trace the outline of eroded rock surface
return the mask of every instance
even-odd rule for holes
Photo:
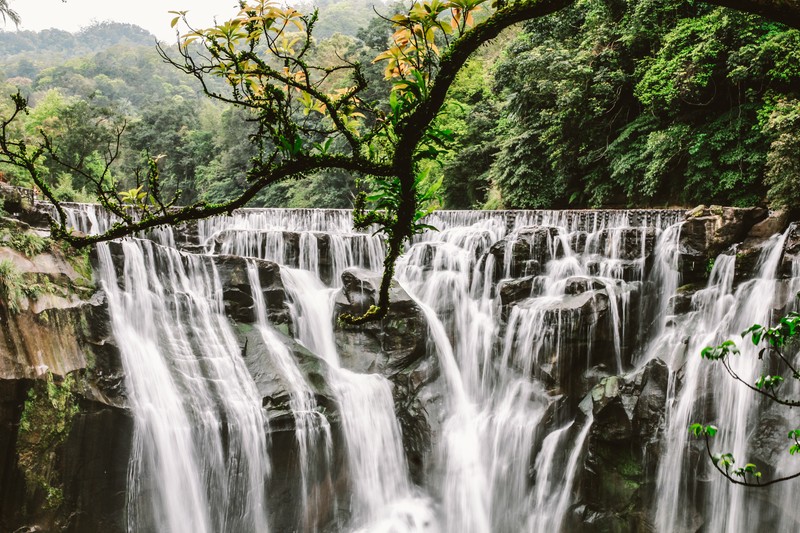
[[[132,440],[133,422],[128,410],[119,351],[112,336],[106,300],[102,292],[95,292],[87,256],[45,241],[46,248],[31,258],[7,244],[0,248],[0,259],[6,266],[0,298],[0,475],[0,531],[92,531],[123,532],[128,459]],[[36,229],[5,219],[4,227],[38,236]],[[35,222],[38,218],[29,214],[28,220]]]
[[[707,207],[701,205],[687,212],[685,221],[681,230],[680,243],[681,248],[680,269],[685,282],[696,282],[705,278],[710,270],[709,263],[718,255],[735,244],[740,243],[747,237],[757,223],[764,221],[768,215],[767,210],[762,208],[741,208],[714,206]],[[767,227],[761,227],[755,233],[763,233]]]
[[[587,451],[584,462],[584,481],[581,492],[581,503],[577,509],[582,525],[581,531],[648,531],[652,529],[648,516],[661,444],[660,439],[664,424],[669,374],[667,365],[659,359],[653,359],[640,371],[632,375],[606,377],[592,388],[587,399],[591,406],[592,418]]]

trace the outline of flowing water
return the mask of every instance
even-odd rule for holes
[[[119,243],[122,257],[115,261],[107,244],[98,245],[100,278],[108,298],[113,330],[123,358],[128,396],[135,414],[135,435],[129,475],[128,520],[130,531],[175,532],[268,531],[265,485],[269,474],[267,443],[268,428],[257,392],[240,355],[240,348],[222,311],[220,282],[212,263],[199,256],[187,256],[149,241],[136,240]]]
[[[662,230],[678,222],[674,214],[666,213],[631,224],[631,213],[586,213],[542,212],[517,215],[511,233],[504,217],[485,218],[468,225],[453,214],[444,214],[439,223],[443,231],[427,235],[403,258],[397,271],[406,288],[437,313],[426,313],[431,325],[444,316],[440,329],[449,340],[435,342],[440,359],[451,359],[448,381],[453,399],[450,416],[444,425],[440,452],[443,468],[440,499],[449,531],[496,532],[531,531],[550,531],[561,527],[572,499],[576,472],[591,423],[586,417],[569,422],[568,428],[549,428],[544,419],[549,406],[558,399],[544,390],[559,382],[569,389],[569,369],[588,368],[601,361],[595,351],[611,352],[614,358],[604,361],[615,373],[630,366],[630,350],[622,345],[630,323],[631,297],[640,290],[645,274],[645,260]],[[493,286],[493,279],[521,275],[525,282],[519,289],[520,299],[509,311],[502,306],[503,281]],[[526,258],[524,263],[514,262],[517,254]],[[574,339],[587,339],[586,345],[577,345]],[[567,431],[580,424],[580,431]],[[538,458],[531,455],[539,447]],[[509,314],[503,325],[503,313]]]
[[[688,474],[693,463],[687,427],[694,421],[717,421],[722,430],[713,441],[718,450],[732,453],[740,462],[747,458],[751,436],[748,431],[758,419],[759,403],[734,379],[719,379],[721,369],[696,356],[704,347],[716,345],[729,338],[736,338],[743,355],[731,358],[731,369],[746,383],[754,383],[761,367],[756,347],[748,340],[743,341],[736,334],[755,324],[770,324],[774,319],[774,311],[785,309],[787,301],[779,301],[781,294],[776,277],[788,231],[782,235],[775,235],[765,245],[759,258],[756,278],[734,286],[736,258],[735,250],[716,259],[706,288],[692,295],[692,308],[681,327],[674,327],[655,343],[657,349],[664,346],[675,347],[668,358],[673,370],[668,403],[666,455],[661,460],[658,474],[659,486],[663,488],[657,503],[657,524],[660,531],[695,530],[701,523],[710,531],[741,531],[758,527],[761,518],[746,505],[744,491],[715,475],[710,476],[705,490],[707,503],[701,517],[692,511],[691,500],[698,494],[697,478]],[[700,398],[706,399],[704,405],[697,404]]]
[[[594,415],[579,395],[591,375],[610,376],[633,372],[658,356],[669,364],[670,380],[651,524],[657,531],[745,531],[756,526],[759,513],[748,513],[743,491],[708,473],[695,474],[698,459],[686,429],[691,421],[718,420],[723,429],[714,444],[744,460],[748,453],[748,427],[760,410],[758,402],[697,355],[704,346],[717,343],[755,322],[767,323],[800,287],[800,262],[795,263],[788,283],[777,275],[787,234],[774,236],[762,249],[755,279],[735,284],[735,249],[716,258],[707,286],[692,295],[690,312],[676,317],[670,301],[681,283],[678,267],[682,213],[675,211],[438,212],[428,222],[441,230],[418,235],[398,263],[397,278],[427,324],[427,349],[440,377],[426,385],[425,408],[431,427],[431,448],[416,476],[407,462],[402,425],[395,411],[394,383],[379,373],[357,372],[341,357],[334,314],[343,274],[349,267],[380,271],[385,248],[379,236],[353,231],[349,211],[255,209],[199,222],[192,254],[178,251],[175,236],[168,229],[118,244],[98,246],[100,277],[108,295],[115,335],[121,347],[137,429],[130,471],[128,518],[130,531],[267,532],[269,516],[282,512],[268,501],[270,478],[269,414],[243,361],[234,322],[226,316],[216,255],[247,257],[247,280],[254,299],[255,328],[285,389],[294,425],[300,483],[297,516],[309,517],[320,504],[311,481],[324,477],[336,500],[328,531],[391,533],[501,533],[566,531],[574,519]],[[327,413],[278,324],[269,322],[256,259],[278,262],[294,341],[320,359],[336,413]],[[69,209],[71,223],[83,232],[100,231],[110,223],[87,206]],[[744,353],[734,368],[747,382],[759,374],[753,353]],[[317,531],[316,520],[299,519],[294,531]],[[335,481],[337,456],[344,463],[346,483]],[[784,515],[775,524],[790,531],[795,521]],[[794,500],[774,491],[774,498],[792,506]]]

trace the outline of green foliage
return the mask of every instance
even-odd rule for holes
[[[706,435],[710,437],[714,437],[718,431],[718,429],[716,426],[710,425],[705,426],[698,423],[694,423],[689,426],[689,432],[696,437],[698,437]]]
[[[45,508],[56,509],[63,503],[63,488],[56,469],[57,456],[70,431],[72,420],[79,412],[77,399],[73,393],[76,383],[72,374],[60,378],[48,372],[43,380],[37,380],[28,393],[20,420],[17,449],[19,465],[30,487],[42,490],[45,496]]]
[[[749,484],[751,483],[760,484],[762,474],[754,463],[747,463],[744,467],[732,468],[736,461],[734,457],[731,453],[723,453],[710,456],[713,463],[724,475],[730,479],[741,478],[741,484]],[[712,425],[703,425],[698,423],[694,423],[689,426],[689,431],[694,437],[705,438],[706,442],[717,434],[718,428]]]
[[[10,260],[0,260],[0,308],[5,308],[11,315],[21,312],[26,299],[35,300],[46,294],[54,294],[58,292],[56,287],[47,275],[41,274],[22,273]]]
[[[21,274],[12,262],[8,260],[0,260],[0,302],[9,312],[14,313],[19,312],[21,303],[25,296],[23,289],[23,280]]]
[[[377,232],[383,232],[392,235],[391,221],[396,220],[403,203],[401,180],[397,177],[384,178],[377,178],[372,181],[370,193],[360,192],[355,200],[356,208],[369,205],[374,214],[370,213],[367,218],[357,220],[355,224],[368,225],[376,224],[379,228]],[[428,171],[421,171],[416,174],[414,180],[414,188],[416,192],[415,211],[412,217],[412,231],[414,235],[427,230],[436,230],[432,226],[422,223],[423,219],[434,211],[441,204],[440,189],[442,185],[442,177],[432,180]]]
[[[22,253],[27,257],[32,258],[42,253],[50,248],[51,244],[50,240],[39,236],[31,232],[21,231],[17,229],[6,229],[0,230],[0,245],[11,248]]]
[[[729,355],[738,355],[740,352],[737,346],[732,340],[727,340],[717,346],[705,347],[701,352],[701,357],[713,361],[724,359]]]
[[[781,348],[785,346],[796,337],[800,334],[800,313],[796,312],[791,312],[779,319],[778,325],[771,327],[767,327],[755,324],[743,332],[740,336],[745,337],[750,334],[753,345],[757,345],[763,341],[767,343],[770,347]]]
[[[479,208],[486,203],[491,179],[490,170],[499,150],[497,139],[499,135],[498,124],[501,115],[499,99],[491,91],[491,74],[494,57],[505,45],[502,39],[498,43],[494,43],[469,62],[459,74],[449,93],[446,107],[436,121],[441,127],[457,133],[448,151],[437,159],[442,169],[435,169],[443,175],[443,200],[446,207],[452,209]]]
[[[365,18],[371,18],[373,5],[377,7],[383,12],[383,5],[369,0],[323,0],[315,2],[319,9],[319,23],[315,33],[319,39],[327,39],[337,34],[350,35],[356,35],[363,25]]]
[[[766,159],[766,177],[765,182],[768,187],[768,198],[771,204],[778,207],[796,207],[800,205],[800,188],[797,184],[800,176],[800,133],[800,99],[780,99],[772,109],[766,124],[765,129],[773,139]]]
[[[492,178],[501,186],[504,202],[509,207],[534,209],[551,207],[561,204],[568,190],[568,184],[565,177],[554,173],[552,167],[539,156],[546,148],[537,141],[535,132],[523,132],[518,136],[508,140],[503,143],[492,172]]]
[[[420,220],[442,198],[451,206],[565,207],[696,202],[748,205],[769,199],[776,205],[790,205],[797,192],[791,181],[796,166],[794,103],[800,96],[797,81],[800,40],[796,32],[756,17],[687,2],[580,0],[550,17],[547,2],[496,2],[490,10],[488,0],[419,0],[369,24],[354,37],[332,33],[321,40],[312,36],[320,13],[302,13],[278,1],[245,1],[232,19],[205,29],[190,28],[173,48],[159,47],[155,54],[124,43],[72,60],[2,66],[15,75],[8,83],[32,94],[30,100],[18,92],[4,131],[3,161],[25,172],[10,175],[17,183],[34,182],[53,203],[93,196],[123,221],[101,237],[70,235],[63,218],[54,234],[80,245],[155,226],[225,213],[246,205],[343,206],[355,196],[356,226],[378,224],[390,243],[381,294],[386,294],[393,264],[405,241],[422,227]],[[468,63],[467,59],[504,29],[523,19],[533,19],[505,51],[497,68],[488,68],[498,54],[491,46]],[[360,0],[321,4],[323,14],[350,11]],[[183,82],[179,70],[203,82],[193,88]],[[173,25],[190,25],[185,12],[177,12]],[[200,92],[218,103],[197,105]]]
[[[726,51],[724,31],[728,28],[729,11],[718,9],[702,16],[682,19],[665,35],[660,48],[654,56],[643,58],[637,70],[639,80],[635,87],[635,94],[642,104],[662,112],[675,107],[676,103],[681,101],[703,106],[713,95],[712,79]]]
[[[794,365],[794,358],[785,356],[784,350],[795,343],[800,335],[800,313],[792,311],[780,318],[775,326],[771,327],[755,324],[741,333],[743,339],[749,335],[753,346],[765,345],[758,353],[758,360],[773,358],[782,371],[795,380],[800,380],[800,373]],[[722,364],[730,376],[755,392],[766,397],[772,402],[790,407],[800,406],[800,401],[779,396],[781,386],[786,379],[783,375],[762,373],[752,385],[743,380],[732,368],[728,361],[728,356],[742,354],[733,340],[727,340],[718,345],[704,348],[700,354],[702,358]],[[743,467],[734,468],[735,460],[731,453],[712,454],[709,441],[718,431],[716,427],[694,423],[689,426],[689,431],[693,436],[705,438],[707,452],[715,467],[730,481],[744,485],[762,485],[762,474],[754,463],[748,463]],[[795,429],[788,431],[788,438],[793,441],[788,453],[793,456],[800,453],[800,430]],[[775,479],[765,483],[770,484],[800,477],[800,471],[795,474]],[[768,361],[764,366],[772,368]],[[800,293],[796,296],[800,299]]]
[[[442,195],[445,207],[579,207],[714,203],[747,206],[767,201],[776,208],[800,205],[800,190],[795,186],[800,170],[800,33],[764,19],[698,3],[646,0],[619,2],[584,0],[550,17],[526,24],[524,32],[510,33],[479,51],[460,72],[434,125],[437,130],[455,135],[429,135],[417,154],[437,158],[432,177],[443,176]],[[164,195],[181,191],[180,204],[202,201],[218,203],[235,198],[247,185],[252,160],[271,147],[251,143],[258,126],[245,110],[223,109],[200,97],[200,88],[157,56],[149,33],[128,24],[98,23],[75,35],[57,31],[4,33],[0,45],[7,53],[0,61],[8,80],[33,95],[31,116],[25,118],[24,131],[32,139],[42,127],[61,149],[65,163],[91,174],[103,173],[104,150],[118,125],[125,124],[120,156],[107,176],[125,190],[138,187],[135,176],[149,156],[166,155],[159,165]],[[311,63],[359,62],[369,83],[360,98],[399,118],[403,99],[426,89],[422,70],[395,84],[394,109],[390,104],[391,80],[384,79],[384,64],[371,61],[397,40],[390,20],[378,18],[364,0],[321,1],[314,42],[305,57]],[[257,194],[251,205],[299,207],[349,207],[355,192],[355,177],[335,170],[322,170]],[[51,180],[56,198],[67,201],[93,200],[85,175],[47,158],[40,169]],[[330,89],[345,89],[351,82],[343,72],[330,73]],[[30,186],[30,178],[16,169],[1,168],[15,184]],[[207,76],[206,83],[215,92],[223,90],[222,80]],[[407,10],[399,5],[378,9],[389,15]],[[306,120],[322,124],[322,115],[311,111]],[[322,148],[323,138],[311,143]]]
[[[145,30],[132,24],[105,21],[94,23],[74,33],[56,29],[43,30],[38,32],[32,31],[0,32],[0,47],[4,50],[5,60],[11,64],[31,58],[59,62],[72,57],[78,57],[119,46],[132,46],[151,47],[155,37]]]
[[[496,86],[507,102],[498,124],[507,123],[495,143],[502,148],[493,163],[491,176],[509,207],[542,207],[718,203],[745,206],[769,201],[773,206],[798,206],[797,177],[800,170],[800,135],[797,121],[798,69],[800,62],[800,33],[755,16],[702,4],[641,0],[611,3],[599,0],[584,0],[548,19],[531,22],[511,46],[497,69]]]

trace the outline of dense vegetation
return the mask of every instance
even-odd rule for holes
[[[800,162],[800,33],[759,17],[717,7],[674,0],[584,0],[545,19],[539,19],[506,34],[472,58],[451,89],[437,127],[457,135],[428,170],[431,182],[443,176],[443,197],[446,208],[684,205],[702,203],[800,205],[797,183]],[[75,161],[98,159],[98,140],[110,130],[94,126],[103,123],[125,124],[121,155],[113,169],[116,178],[131,185],[145,155],[166,155],[161,164],[162,181],[167,191],[183,190],[181,202],[221,201],[234,196],[246,185],[245,174],[256,149],[247,139],[255,130],[240,110],[217,105],[203,96],[195,80],[163,62],[154,49],[154,38],[136,26],[100,22],[76,34],[55,30],[39,32],[0,32],[2,93],[9,94],[17,87],[30,96],[33,110],[23,127],[32,136],[41,126],[50,131],[59,147]],[[392,35],[391,23],[374,15],[369,1],[322,2],[313,60],[334,63],[338,55],[364,63],[372,98],[389,100],[382,66],[370,62],[385,49]],[[342,171],[327,171],[271,187],[257,197],[253,204],[298,207],[350,207],[354,190],[354,176]],[[62,199],[89,199],[82,179],[51,160],[46,164]],[[24,174],[5,167],[6,180],[26,185]],[[387,14],[400,8],[378,7]]]
[[[464,168],[481,169],[509,207],[616,206],[711,203],[750,205],[768,200],[775,205],[797,204],[797,144],[796,130],[800,88],[800,33],[762,18],[704,4],[671,0],[666,2],[585,0],[548,18],[531,22],[507,49],[493,76],[494,94],[481,109],[501,108],[495,131],[473,161],[461,163]],[[496,157],[483,156],[494,149]]]

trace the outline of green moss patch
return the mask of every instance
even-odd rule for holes
[[[58,468],[58,455],[69,434],[73,419],[79,412],[77,399],[73,392],[76,386],[75,379],[72,374],[62,378],[48,373],[45,379],[38,380],[29,391],[20,420],[17,448],[18,465],[25,476],[28,491],[41,491],[45,499],[44,509],[58,509],[63,503],[63,487]]]

